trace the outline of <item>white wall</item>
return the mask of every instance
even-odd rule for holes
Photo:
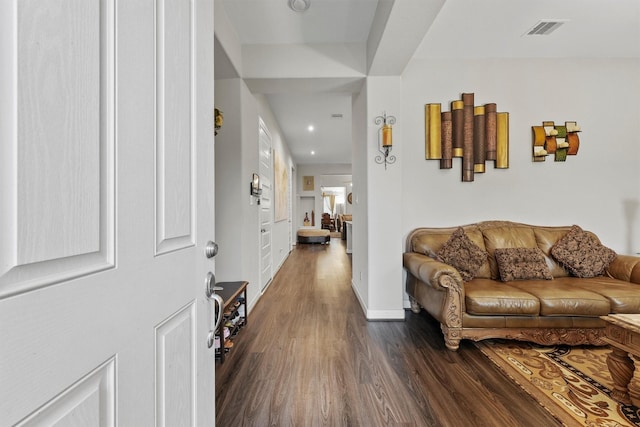
[[[364,88],[360,93],[354,96],[352,104],[352,135],[353,140],[352,163],[353,190],[352,195],[353,203],[352,207],[354,222],[352,228],[352,287],[365,313],[368,305],[369,297],[368,271],[369,259],[368,231],[369,227],[367,212],[368,206],[367,157],[367,92]]]
[[[633,213],[626,207],[640,201],[640,142],[636,127],[640,119],[640,59],[593,60],[589,59],[453,60],[415,60],[409,64],[403,76],[402,142],[403,157],[402,202],[402,239],[412,229],[419,226],[449,226],[485,220],[502,219],[542,225],[564,225],[577,224],[596,233],[606,245],[620,253],[640,251],[640,208]],[[475,104],[497,102],[498,110],[510,112],[510,169],[494,170],[492,163],[487,163],[486,174],[475,174],[475,183],[461,183],[461,160],[455,160],[453,170],[440,170],[438,161],[424,159],[424,103],[443,103],[443,111],[450,111],[449,101],[459,99],[462,92],[475,92]],[[551,155],[545,162],[535,163],[531,160],[531,127],[547,120],[558,122],[575,121],[582,127],[578,156],[569,156],[565,162],[554,162]]]
[[[216,137],[216,218],[216,241],[219,246],[219,253],[216,257],[216,277],[218,281],[246,280],[250,282],[248,289],[248,305],[251,309],[260,297],[259,283],[260,279],[259,266],[256,260],[260,258],[260,247],[259,206],[249,192],[249,185],[253,173],[258,173],[258,128],[259,116],[263,119],[272,137],[273,149],[280,153],[289,168],[292,164],[291,158],[288,148],[282,138],[280,129],[263,97],[251,94],[243,79],[221,79],[216,81],[216,98],[215,105],[224,112],[224,125]],[[287,257],[290,249],[290,221],[275,222],[272,231],[272,262],[274,275]]]
[[[216,259],[216,276],[218,281],[246,280],[250,282],[248,289],[248,309],[252,308],[261,296],[259,264],[255,261],[260,259],[260,247],[259,206],[249,192],[249,185],[253,173],[259,172],[258,122],[261,117],[266,125],[272,138],[273,149],[278,151],[291,172],[293,165],[290,153],[281,131],[264,97],[252,94],[243,78],[225,78],[216,80],[215,105],[224,112],[224,125],[216,137],[215,177],[216,195],[216,240],[220,249]],[[245,66],[242,61],[242,49],[238,36],[226,14],[222,0],[215,0],[215,36],[218,42],[215,47],[222,49],[230,66],[240,75],[246,75]],[[291,240],[290,221],[275,222],[272,231],[272,270],[275,275],[289,253]],[[289,194],[294,194],[295,188]]]
[[[369,289],[365,309],[365,313],[368,319],[404,319],[403,300],[404,294],[402,260],[403,245],[400,237],[402,233],[400,208],[402,204],[403,190],[403,172],[405,164],[404,144],[410,143],[402,131],[407,124],[402,113],[402,81],[400,77],[368,77],[366,84],[367,97],[366,102],[366,140],[358,142],[365,145],[365,155],[367,190],[366,204],[362,207],[360,199],[356,204],[365,213],[354,213],[354,234],[366,232],[366,240],[358,240],[368,246],[367,281]],[[393,128],[393,136],[394,144],[392,154],[396,156],[396,163],[385,166],[375,161],[376,156],[380,155],[378,138],[381,125],[375,123],[375,118],[384,114],[397,117],[397,121]],[[367,217],[366,228],[361,228],[358,222],[362,215]],[[357,250],[354,246],[354,257]]]
[[[364,45],[357,43],[319,44],[282,44],[274,45],[266,44],[244,45],[242,49],[242,56],[244,76],[249,79],[257,77],[261,79],[296,78],[310,78],[315,79],[323,77],[334,78],[362,78],[366,69],[366,62]]]
[[[242,132],[241,109],[241,79],[223,79],[215,82],[215,105],[223,111],[224,119],[223,127],[215,138],[215,188],[216,210],[215,220],[216,226],[216,241],[219,246],[219,254],[213,259],[216,263],[216,278],[220,281],[238,280],[243,278],[243,258],[237,255],[243,253],[245,242],[240,237],[243,233],[243,223],[242,218],[249,213],[243,206],[246,193],[242,184],[247,180],[242,178],[242,144],[240,143]]]
[[[257,118],[258,114],[257,103],[241,78],[216,80],[215,105],[224,112],[224,124],[215,139],[215,159],[216,235],[215,240],[219,246],[219,252],[215,259],[216,263],[216,277],[218,281],[229,281],[248,280],[248,306],[252,308],[260,296],[259,285],[259,267],[255,261],[260,256],[258,213],[259,207],[249,193],[249,185],[252,174],[258,170]]]
[[[291,174],[291,169],[293,164],[289,149],[286,143],[283,139],[282,132],[272,112],[266,99],[263,95],[255,95],[255,99],[258,107],[258,113],[264,122],[272,138],[272,146],[273,150],[278,152],[286,165],[289,174]],[[291,248],[291,228],[293,218],[290,217],[286,220],[278,221],[273,224],[272,233],[272,247],[273,269],[274,275],[288,256]],[[275,182],[272,178],[274,185],[274,200],[273,205],[275,208]],[[257,140],[257,118],[256,120],[256,142]],[[289,191],[289,195],[293,195],[293,191]]]
[[[318,177],[324,175],[351,175],[352,171],[352,165],[346,163],[344,164],[298,164],[298,177],[300,189],[302,188],[302,176],[314,176]],[[315,181],[316,187],[318,186],[318,182]],[[302,190],[300,190],[301,194]]]

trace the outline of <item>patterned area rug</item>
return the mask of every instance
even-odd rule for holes
[[[606,363],[607,356],[611,351],[609,347],[567,346],[544,347],[530,343],[496,339],[477,342],[476,346],[494,363],[557,418],[567,426],[604,426],[609,427],[640,426],[640,410],[637,406],[620,404],[609,397],[613,384]],[[637,371],[629,387],[631,397],[636,405],[640,404],[640,375]]]

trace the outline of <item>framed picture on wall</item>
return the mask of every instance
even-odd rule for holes
[[[275,200],[274,213],[274,221],[277,222],[287,220],[289,216],[288,207],[288,175],[287,166],[279,152],[275,150],[274,155]]]
[[[314,191],[314,176],[304,176],[303,179],[303,191]]]

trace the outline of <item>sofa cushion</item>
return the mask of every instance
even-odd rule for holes
[[[604,276],[590,278],[573,278],[575,286],[597,293],[601,295],[609,300],[611,313],[640,313],[640,285]]]
[[[607,298],[593,291],[581,288],[576,283],[576,278],[565,277],[567,278],[557,279],[551,283],[545,280],[511,281],[509,285],[525,291],[537,297],[540,302],[540,314],[544,316],[603,316],[610,313],[610,304]]]
[[[569,271],[564,268],[560,263],[553,258],[550,252],[553,245],[565,235],[572,228],[569,226],[558,226],[554,227],[534,227],[533,230],[535,235],[538,248],[540,248],[545,255],[545,259],[553,277],[555,278],[571,276],[570,275]]]
[[[469,281],[474,278],[477,272],[485,261],[486,257],[485,251],[472,242],[460,226],[452,235],[436,254],[438,260],[452,266],[458,270],[464,281]]]
[[[539,248],[496,248],[494,254],[497,262],[501,280],[505,282],[514,280],[541,279],[551,280],[553,278],[546,263],[545,256]]]
[[[437,260],[437,253],[451,237],[451,236],[459,227],[455,228],[445,228],[423,229],[416,233],[411,238],[411,250],[428,256]],[[482,233],[474,226],[463,226],[462,228],[469,239],[481,249],[485,252],[485,258],[482,265],[476,273],[474,277],[481,278],[490,278],[491,276],[488,253],[487,255],[484,246],[484,239]]]
[[[491,271],[491,278],[496,279],[500,277],[498,268],[494,253],[496,248],[533,248],[537,247],[535,236],[531,227],[508,223],[501,224],[500,222],[496,222],[496,225],[489,223],[487,228],[482,228],[482,232],[484,237],[485,248],[489,255]]]
[[[540,303],[538,298],[525,290],[509,286],[491,279],[475,279],[465,284],[465,299],[466,313],[474,315],[506,315],[537,316],[540,311]]]
[[[594,235],[586,232],[575,224],[568,233],[554,244],[550,251],[552,256],[566,268],[575,276],[584,278],[589,277],[593,277],[601,275],[612,260],[616,257],[616,253],[612,250],[602,245]]]

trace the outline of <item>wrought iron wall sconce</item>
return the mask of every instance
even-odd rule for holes
[[[453,169],[453,158],[462,158],[462,182],[474,182],[474,174],[486,172],[485,162],[493,160],[495,169],[505,169],[509,167],[509,112],[498,112],[495,102],[479,106],[474,106],[474,93],[463,93],[461,99],[451,102],[451,112],[442,112],[440,103],[425,104],[425,159],[430,160],[440,160],[440,169]]]
[[[396,118],[393,116],[387,116],[385,111],[382,116],[377,116],[374,121],[378,125],[382,125],[378,132],[378,150],[381,154],[376,156],[375,160],[377,164],[384,164],[386,169],[388,164],[393,164],[396,160],[395,156],[390,154],[393,146],[392,133],[392,127],[396,122]]]
[[[577,155],[580,143],[578,134],[581,130],[575,121],[565,122],[565,125],[557,125],[552,121],[544,121],[542,126],[532,126],[533,148],[533,162],[542,162],[546,160],[546,156],[553,154],[555,162],[561,162],[566,161],[567,155]]]
[[[257,199],[257,203],[259,206],[261,202],[260,197],[262,193],[262,189],[260,181],[260,177],[258,174],[254,173],[252,175],[252,179],[250,185],[250,195],[256,198]]]

